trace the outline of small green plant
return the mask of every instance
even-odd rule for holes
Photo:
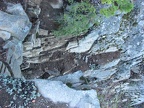
[[[100,13],[106,16],[107,17],[115,15],[115,12],[118,10],[123,11],[121,12],[129,13],[133,8],[134,7],[130,0],[101,0],[101,3],[104,4],[108,4],[109,5],[108,8],[104,8],[100,10]]]
[[[67,1],[71,4],[67,7],[70,9],[64,11],[63,19],[62,17],[59,21],[60,25],[59,29],[54,31],[53,34],[56,36],[77,36],[81,34],[86,33],[90,27],[90,23],[94,23],[93,24],[97,21],[95,21],[96,17],[96,10],[94,6],[88,2],[83,1],[81,2],[74,2],[73,0],[69,0]]]
[[[91,4],[89,0],[81,0],[81,2],[75,2],[75,0],[67,0],[67,1],[69,5],[64,11],[64,14],[59,18],[58,22],[60,25],[58,29],[53,31],[53,34],[58,37],[67,36],[67,37],[78,36],[82,34],[84,34],[89,31],[90,25],[90,24],[97,25],[98,21],[96,21],[96,8]],[[109,17],[115,15],[116,11],[119,10],[126,13],[130,12],[133,8],[134,7],[130,0],[101,0],[102,5],[103,4],[106,4],[107,8],[103,8],[100,10],[100,14],[105,15],[103,16]]]

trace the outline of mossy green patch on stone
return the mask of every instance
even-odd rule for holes
[[[119,10],[122,12],[124,12],[126,14],[130,12],[131,12],[131,9],[132,11],[134,7],[133,2],[132,4],[130,0],[102,0],[102,4],[108,4],[108,7],[104,8],[103,7],[100,11],[100,13],[106,16],[107,17],[109,17],[115,15],[116,11]]]

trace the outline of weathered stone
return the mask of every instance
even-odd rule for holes
[[[136,74],[140,73],[140,69],[141,70],[139,66],[138,65],[137,63],[136,65],[135,65],[131,67],[131,71],[134,73],[138,73]]]
[[[115,35],[116,34],[109,35],[105,35],[101,37],[99,37],[99,38],[96,43],[96,45],[95,43],[91,49],[91,53],[97,54],[97,53],[116,52],[120,50],[121,48],[122,50],[122,47],[125,41],[124,40],[125,33],[124,35],[121,34],[121,31],[119,31],[120,33]]]
[[[33,8],[33,7],[27,9],[28,16],[31,18],[38,18],[39,14],[40,14],[41,10],[38,5],[37,8]]]
[[[23,43],[24,47],[24,50],[25,52],[29,50],[32,50],[33,48],[33,43],[31,42],[25,42]]]
[[[28,18],[21,5],[19,4],[11,4],[10,6],[9,4],[7,11],[9,13],[6,13],[2,11],[0,11],[0,29],[6,31],[10,32],[12,36],[13,36],[21,41],[25,40],[24,39],[27,35],[31,27],[31,23],[30,23]]]
[[[108,34],[106,35],[113,34],[119,31],[120,25],[122,19],[122,15],[117,15],[119,16],[115,16],[108,18],[104,18],[102,22],[98,31],[99,36],[100,35],[103,35]]]
[[[83,72],[82,71],[78,71],[74,73],[61,76],[52,78],[49,80],[56,81],[62,81],[64,84],[69,83],[74,84],[82,81],[79,80],[81,79],[79,78],[83,76]]]
[[[34,57],[39,56],[40,52],[44,51],[43,50],[42,48],[37,48],[39,49],[35,49],[27,51],[23,53],[23,56],[28,57]]]
[[[138,73],[136,71],[136,73],[133,71],[131,71],[130,74],[130,79],[126,79],[124,83],[120,84],[116,84],[114,88],[112,89],[113,93],[114,91],[118,93],[122,93],[121,92],[125,94],[125,96],[129,98],[131,101],[129,102],[129,106],[135,106],[137,107],[138,105],[143,103],[144,101],[144,96],[143,94],[144,90],[143,83],[144,85],[143,80],[143,76],[142,76]],[[142,62],[138,64],[140,65],[138,66],[136,67],[139,68],[142,66],[143,66],[143,62]],[[144,68],[142,70],[142,67],[140,71],[139,69],[139,72],[143,72]]]
[[[40,58],[38,57],[39,55],[40,53],[46,51],[54,49],[56,49],[65,45],[67,41],[66,40],[62,38],[63,39],[54,38],[56,37],[51,36],[51,37],[35,38],[35,45],[33,42],[29,41],[24,42],[24,51],[23,55],[26,57],[36,57],[37,55],[38,58],[34,59],[35,60],[36,60],[36,61],[33,61],[32,59],[28,61],[34,62],[32,63],[36,63],[36,62],[37,61],[37,63],[40,62],[38,63],[43,62],[48,60],[48,58],[43,58],[43,60],[38,59]]]
[[[39,35],[46,36],[48,36],[48,30],[40,29],[39,30]]]
[[[87,84],[91,82],[88,81],[92,78],[89,78],[89,79],[83,75],[85,75],[85,73],[81,71],[77,71],[77,72],[72,73],[61,76],[56,77],[52,78],[49,78],[50,81],[61,81],[69,87],[77,90],[81,90],[85,89],[90,90],[93,88],[93,89],[97,88],[97,84],[95,83],[91,84]]]
[[[143,45],[144,41],[144,35],[143,34],[139,34],[134,36],[133,35],[130,39],[129,37],[129,41],[126,42],[124,47],[125,47],[126,52],[123,54],[125,56],[121,59],[125,60],[129,60],[140,56],[144,55],[144,43]]]
[[[34,46],[34,48],[42,46],[41,45],[41,41],[38,37],[38,39],[36,39]]]
[[[131,106],[134,106],[140,104],[144,102],[144,93],[143,95],[144,89],[143,85],[144,83],[143,82],[135,81],[135,83],[140,84],[138,86],[136,85],[130,86],[130,83],[129,85],[124,87],[123,90],[126,91],[124,92],[129,91],[130,94],[128,95],[131,97],[132,103],[131,101]]]
[[[95,41],[99,36],[98,34],[97,36],[97,33],[95,31],[91,33],[86,37],[79,41],[79,43],[78,47],[74,47],[76,46],[74,44],[77,42],[69,43],[74,45],[72,49],[72,47],[68,47],[71,45],[68,45],[67,50],[69,50],[69,52],[73,52],[80,53],[85,52],[89,50],[90,50],[90,49]]]
[[[139,26],[138,29],[139,27],[139,32],[143,34],[144,34],[144,28],[143,30],[144,22],[144,2],[141,2],[140,9],[140,10],[137,21]]]
[[[71,50],[69,49],[74,48],[78,47],[78,42],[76,41],[72,42],[69,42],[68,46],[67,46],[66,50]]]
[[[29,18],[28,17],[23,8],[21,4],[20,3],[16,4],[7,3],[9,4],[7,4],[7,8],[6,12],[11,13],[13,15],[24,16],[25,18]],[[29,20],[27,19],[26,19],[27,21]]]
[[[87,77],[93,78],[97,78],[97,81],[107,80],[108,79],[115,73],[116,73],[116,69],[112,69],[106,70],[101,69],[99,70],[94,70],[86,71],[84,76]]]
[[[36,20],[33,25],[31,30],[30,31],[28,38],[27,36],[27,41],[29,41],[33,43],[34,45],[35,43],[37,34],[39,30],[40,21],[38,20]]]
[[[116,33],[119,31],[121,19],[122,19],[122,15],[118,15],[120,16],[115,16],[108,18],[104,18],[102,19],[102,23],[94,30],[84,38],[79,41],[78,44],[79,44],[76,48],[74,45],[74,48],[69,48],[69,46],[68,44],[67,50],[69,50],[69,52],[73,52],[80,53],[85,52],[91,49],[95,41],[97,41],[97,39],[102,37],[103,39],[103,35],[108,35]],[[119,50],[114,46],[110,47],[112,48],[107,49],[106,53],[107,52]],[[73,44],[75,43],[77,42],[73,42]],[[71,42],[70,44],[72,44]]]
[[[104,70],[109,69],[113,67],[117,66],[120,61],[120,59],[116,59],[118,60],[113,60],[113,61],[106,64],[102,66],[101,65],[101,69],[106,69]]]
[[[29,0],[28,3],[28,4],[33,6],[37,5],[41,5],[39,4],[43,1],[41,0]]]
[[[71,67],[68,71],[71,69],[70,73],[76,71],[71,68],[77,67],[81,59],[86,63],[88,67],[85,72],[81,73],[82,72],[70,74],[66,73],[66,75],[61,76],[57,76],[58,74],[53,71],[46,72],[53,76],[53,74],[57,74],[56,77],[55,78],[47,77],[50,80],[57,81],[61,81],[66,84],[70,82],[71,87],[75,89],[88,89],[95,88],[99,94],[101,102],[102,107],[113,107],[113,104],[115,104],[115,99],[118,99],[118,107],[125,108],[125,102],[131,105],[135,105],[144,102],[143,95],[143,86],[142,88],[144,78],[143,73],[144,68],[143,64],[144,54],[144,30],[144,26],[143,22],[144,18],[144,6],[143,0],[134,1],[136,4],[134,10],[126,15],[118,15],[108,18],[101,17],[102,19],[100,25],[88,34],[86,37],[76,41],[76,39],[71,39],[70,42],[65,44],[65,40],[61,41],[61,39],[55,39],[55,41],[53,36],[47,37],[46,36],[41,38],[42,51],[39,53],[40,50],[36,50],[33,53],[29,52],[29,56],[26,57],[32,57],[26,61],[31,64],[35,70],[34,66],[42,65],[41,67],[45,70],[43,67],[45,67],[48,71],[54,64],[54,68],[51,68],[54,70],[57,65],[66,64],[61,67],[60,66],[59,73],[69,66]],[[63,62],[63,58],[66,59],[63,54],[68,50],[71,54],[76,53],[76,56],[73,57],[74,62],[70,65],[67,64],[69,62]],[[126,100],[119,101],[123,98],[123,94],[127,94]],[[57,53],[55,54],[56,50],[60,50],[64,52],[64,53]],[[85,82],[79,79],[80,77],[84,77]],[[49,17],[49,13],[46,12],[44,16]],[[132,103],[128,103],[127,100],[132,100]],[[43,66],[46,63],[52,65]],[[32,75],[34,72],[38,72],[33,70]],[[65,47],[67,44],[66,50],[65,52]],[[49,60],[51,62],[45,62]],[[47,85],[51,86],[50,83]],[[115,98],[114,101],[111,99]],[[37,55],[32,55],[34,53]],[[27,70],[31,68],[30,66]],[[40,89],[45,89],[44,87]],[[47,2],[45,1],[43,4]],[[107,105],[107,101],[109,102]]]
[[[62,8],[63,4],[63,0],[51,0],[50,3],[51,6],[55,9],[57,9]]]
[[[107,53],[108,52],[114,52],[118,51],[118,48],[116,47],[112,47],[108,48],[105,52]]]
[[[8,69],[7,70],[7,66],[1,61],[0,60],[0,65],[1,71],[0,69],[0,74],[8,75],[11,76],[11,75]]]
[[[100,108],[100,106],[99,102],[97,98],[97,94],[95,90],[89,90],[85,91],[79,90],[75,90],[68,87],[66,85],[59,81],[55,81],[41,80],[35,80],[35,83],[39,90],[42,95],[46,98],[50,99],[55,103],[59,102],[60,103],[65,103],[69,104],[69,107],[86,108],[90,107],[95,108]],[[46,86],[43,86],[44,85]]]
[[[48,1],[49,3],[53,8],[58,9],[62,7],[63,5],[63,0],[50,0]],[[29,0],[28,3],[29,5],[33,6],[40,5],[42,1],[43,0]]]
[[[58,22],[57,21],[60,16],[61,13],[62,15],[63,11],[62,6],[60,9],[61,3],[60,1],[64,1],[62,0],[42,0],[41,5],[40,3],[41,12],[39,16],[40,22],[41,22],[40,24],[40,28],[50,31],[58,28],[59,26]],[[52,6],[53,4],[53,8]],[[55,7],[56,5],[56,9]]]
[[[21,74],[20,64],[21,66],[23,59],[23,54],[22,56],[23,51],[23,47],[22,42],[18,41],[20,40],[14,39],[12,40],[7,42],[3,48],[6,49],[8,49],[7,54],[6,61],[9,65],[11,68],[14,75],[14,77],[21,78],[24,76]]]
[[[7,40],[11,37],[11,34],[10,33],[6,31],[1,31],[0,29],[0,37],[4,40],[6,41]]]

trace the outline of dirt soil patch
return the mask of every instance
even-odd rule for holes
[[[45,98],[40,95],[38,96],[31,96],[33,95],[37,95],[38,93],[38,91],[35,85],[34,86],[34,82],[24,81],[20,79],[15,79],[11,77],[0,76],[0,108],[49,108],[69,108],[67,104],[63,103],[54,103],[48,99]],[[18,88],[13,88],[16,87]]]

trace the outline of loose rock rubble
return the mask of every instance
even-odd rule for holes
[[[23,52],[23,46],[22,42],[29,32],[30,28],[31,30],[31,23],[21,4],[8,4],[7,7],[6,12],[0,11],[0,36],[5,42],[5,44],[2,44],[2,49],[3,49],[1,57],[2,60],[0,64],[1,70],[2,73],[6,73],[6,74],[10,75],[11,71],[10,73],[9,70],[5,63],[2,61],[4,61],[10,65],[11,69],[13,72],[13,76],[18,78],[22,78],[24,76],[21,73],[20,65],[22,64],[23,58],[22,54]],[[5,55],[6,57],[3,56]]]

